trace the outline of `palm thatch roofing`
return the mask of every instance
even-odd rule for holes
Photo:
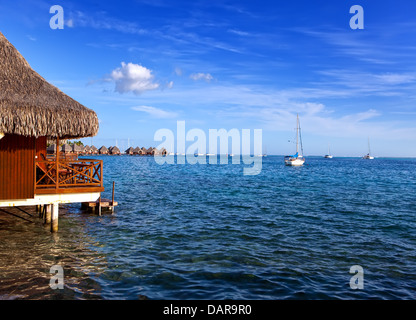
[[[47,148],[47,152],[50,153],[55,153],[56,151],[56,144],[53,144],[48,147]],[[59,146],[59,150],[60,152],[62,148],[60,147],[62,146]]]
[[[61,149],[62,151],[63,152],[68,153],[73,151],[72,146],[68,144],[63,144]]]
[[[85,147],[84,145],[83,152],[91,152],[92,149],[91,148],[89,145],[86,145]]]
[[[116,146],[115,146],[110,149],[112,150],[109,150],[111,154],[119,154],[121,153],[118,147]]]
[[[99,149],[98,151],[98,148],[93,145],[91,147],[91,152],[94,153],[98,153]]]
[[[29,64],[12,44],[6,38],[0,31],[0,132],[7,134],[15,134],[27,136],[45,136],[53,138],[59,137],[63,139],[93,136],[97,134],[99,125],[96,113],[82,105],[49,83],[31,68]]]
[[[134,148],[133,147],[129,147],[126,151],[125,149],[125,153],[128,154],[133,154],[134,152]]]
[[[108,149],[104,146],[102,146],[99,150],[98,149],[99,153],[103,154],[104,153],[108,153]]]
[[[82,145],[73,144],[72,147],[72,151],[75,152],[83,152],[84,150],[84,146]]]

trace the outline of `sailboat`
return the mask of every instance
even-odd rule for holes
[[[305,163],[305,158],[301,155],[299,155],[299,142],[300,140],[301,147],[301,151],[303,154],[303,149],[301,137],[301,132],[300,128],[299,117],[297,113],[297,119],[296,138],[296,153],[295,155],[287,156],[284,157],[285,165],[290,166],[301,166]]]
[[[333,158],[333,154],[332,156],[330,152],[330,147],[328,143],[328,152],[324,157],[324,158],[331,159]]]
[[[370,142],[368,137],[368,155],[367,153],[364,157],[363,155],[363,159],[374,159],[374,156],[371,156],[370,146]]]

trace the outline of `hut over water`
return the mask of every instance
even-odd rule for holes
[[[115,146],[110,149],[112,150],[109,150],[110,154],[113,155],[120,155],[121,153],[118,147],[116,146]]]
[[[0,207],[38,205],[42,205],[46,207],[45,222],[51,222],[51,231],[57,231],[58,225],[58,213],[59,203],[96,201],[104,190],[102,178],[102,160],[92,160],[80,170],[81,163],[75,163],[60,159],[58,151],[54,159],[46,159],[46,148],[48,139],[54,139],[59,146],[59,139],[72,139],[93,136],[97,134],[99,125],[98,118],[95,112],[79,103],[48,82],[31,68],[27,62],[13,45],[0,33],[0,189]]]
[[[131,155],[134,154],[134,148],[133,147],[129,147],[126,151],[125,149],[125,154]]]
[[[73,148],[68,144],[64,144],[63,146],[62,144],[62,152],[67,153],[73,152]]]
[[[104,146],[103,146],[98,150],[99,154],[108,154],[109,150]]]

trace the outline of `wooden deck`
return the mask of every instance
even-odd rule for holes
[[[101,198],[94,202],[84,202],[82,203],[81,208],[85,210],[94,211],[100,215],[101,215],[101,210],[103,209],[107,209],[111,211],[111,213],[114,213],[115,208],[118,204],[118,202],[107,199]]]

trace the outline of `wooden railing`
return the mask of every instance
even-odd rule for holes
[[[35,188],[35,194],[62,193],[95,192],[100,192],[104,190],[103,185],[103,165],[102,160],[89,159],[71,160],[64,159],[57,161],[54,159],[43,159],[35,162],[36,175]]]

